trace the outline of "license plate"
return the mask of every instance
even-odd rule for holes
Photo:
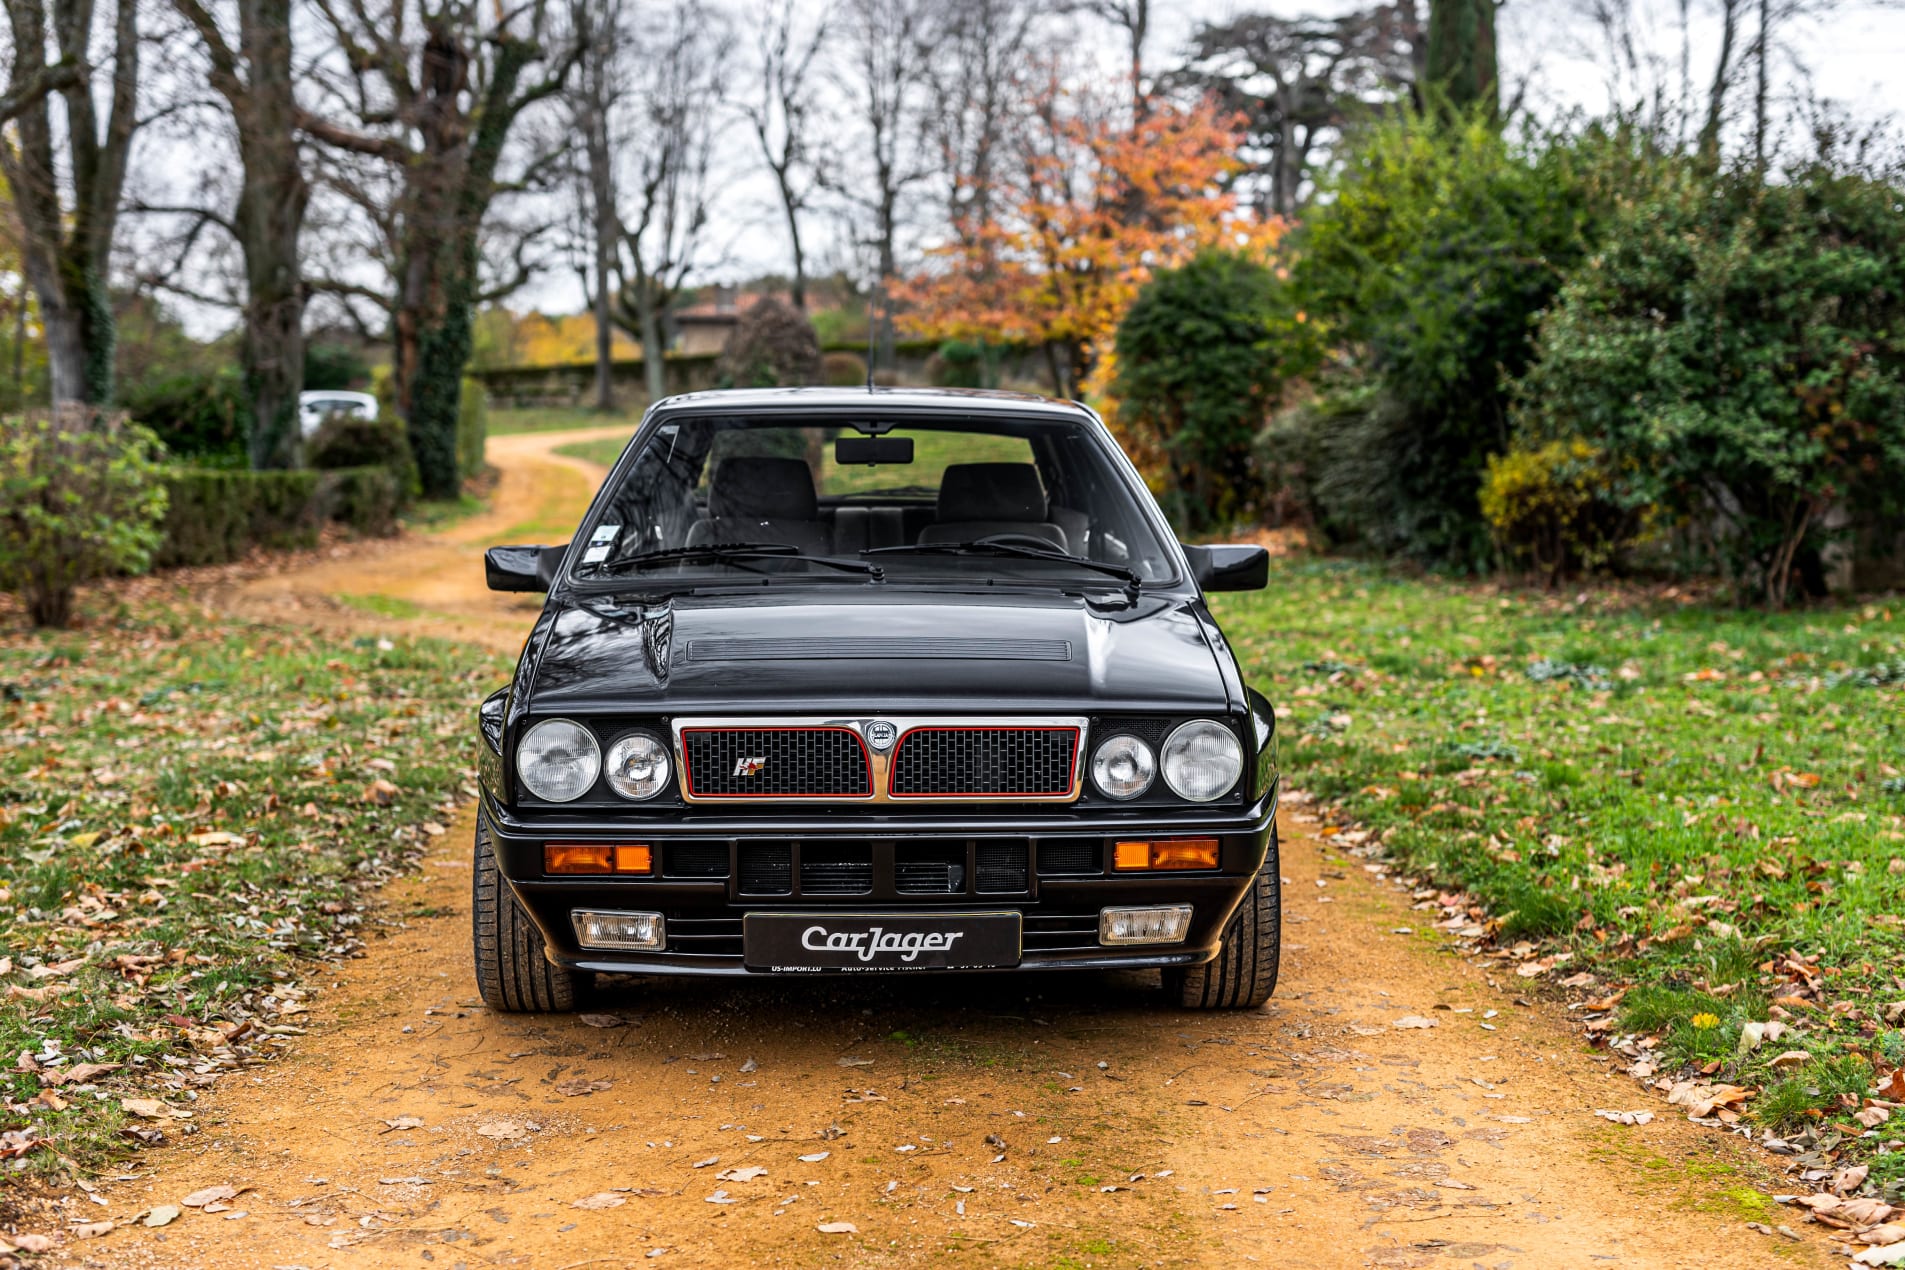
[[[744,918],[744,962],[748,969],[787,972],[850,971],[895,971],[980,968],[1018,965],[1021,954],[1021,915],[1016,912],[933,914],[748,913]]]

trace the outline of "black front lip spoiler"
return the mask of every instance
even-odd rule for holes
[[[920,976],[991,975],[1049,971],[1101,971],[1183,967],[1206,963],[1216,956],[1216,947],[1193,949],[1175,947],[1134,947],[1128,954],[1106,950],[1106,955],[1054,957],[1028,953],[1017,965],[991,968],[848,971],[823,970],[807,972],[747,969],[738,959],[716,961],[710,958],[680,959],[664,953],[621,959],[605,959],[598,954],[572,955],[548,949],[548,959],[554,964],[579,972],[672,977],[777,979],[838,981],[876,976],[885,979]]]

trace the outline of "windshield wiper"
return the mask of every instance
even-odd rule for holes
[[[894,554],[949,555],[983,554],[1066,563],[1090,569],[1119,578],[1131,592],[1136,593],[1144,584],[1141,575],[1126,566],[1110,562],[1095,560],[1054,549],[1045,550],[1010,542],[974,540],[961,542],[904,544],[863,550],[858,554],[865,556]]]
[[[766,574],[766,570],[748,568],[746,561],[768,559],[794,559],[883,580],[884,573],[878,566],[861,562],[805,554],[789,543],[712,543],[646,552],[607,562],[596,567],[605,571],[638,570],[674,563],[704,561],[731,564],[752,572]]]

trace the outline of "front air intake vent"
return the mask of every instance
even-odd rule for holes
[[[806,895],[862,894],[872,890],[872,854],[870,846],[859,844],[802,843],[799,872],[801,894]]]
[[[980,842],[976,848],[975,869],[978,893],[986,894],[1024,893],[1028,888],[1027,845],[1023,842],[1002,842]]]
[[[1079,876],[1100,874],[1103,870],[1103,853],[1102,840],[1094,837],[1063,837],[1041,839],[1037,846],[1038,870],[1041,876]]]
[[[966,865],[964,847],[956,845],[922,847],[900,846],[895,849],[895,891],[904,894],[963,894],[966,889]]]
[[[743,895],[786,895],[792,892],[793,873],[791,844],[783,842],[747,842],[739,847],[739,890]]]
[[[674,878],[725,878],[729,871],[729,846],[724,842],[703,843],[672,843],[664,846],[661,854],[664,876]]]

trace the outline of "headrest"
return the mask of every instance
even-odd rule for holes
[[[1037,523],[1047,520],[1047,501],[1036,467],[1030,464],[993,462],[949,465],[944,471],[938,493],[936,517],[941,522],[1011,521]]]
[[[734,456],[720,461],[710,482],[709,509],[711,516],[768,519],[817,520],[818,504],[811,470],[803,459],[759,456]]]

